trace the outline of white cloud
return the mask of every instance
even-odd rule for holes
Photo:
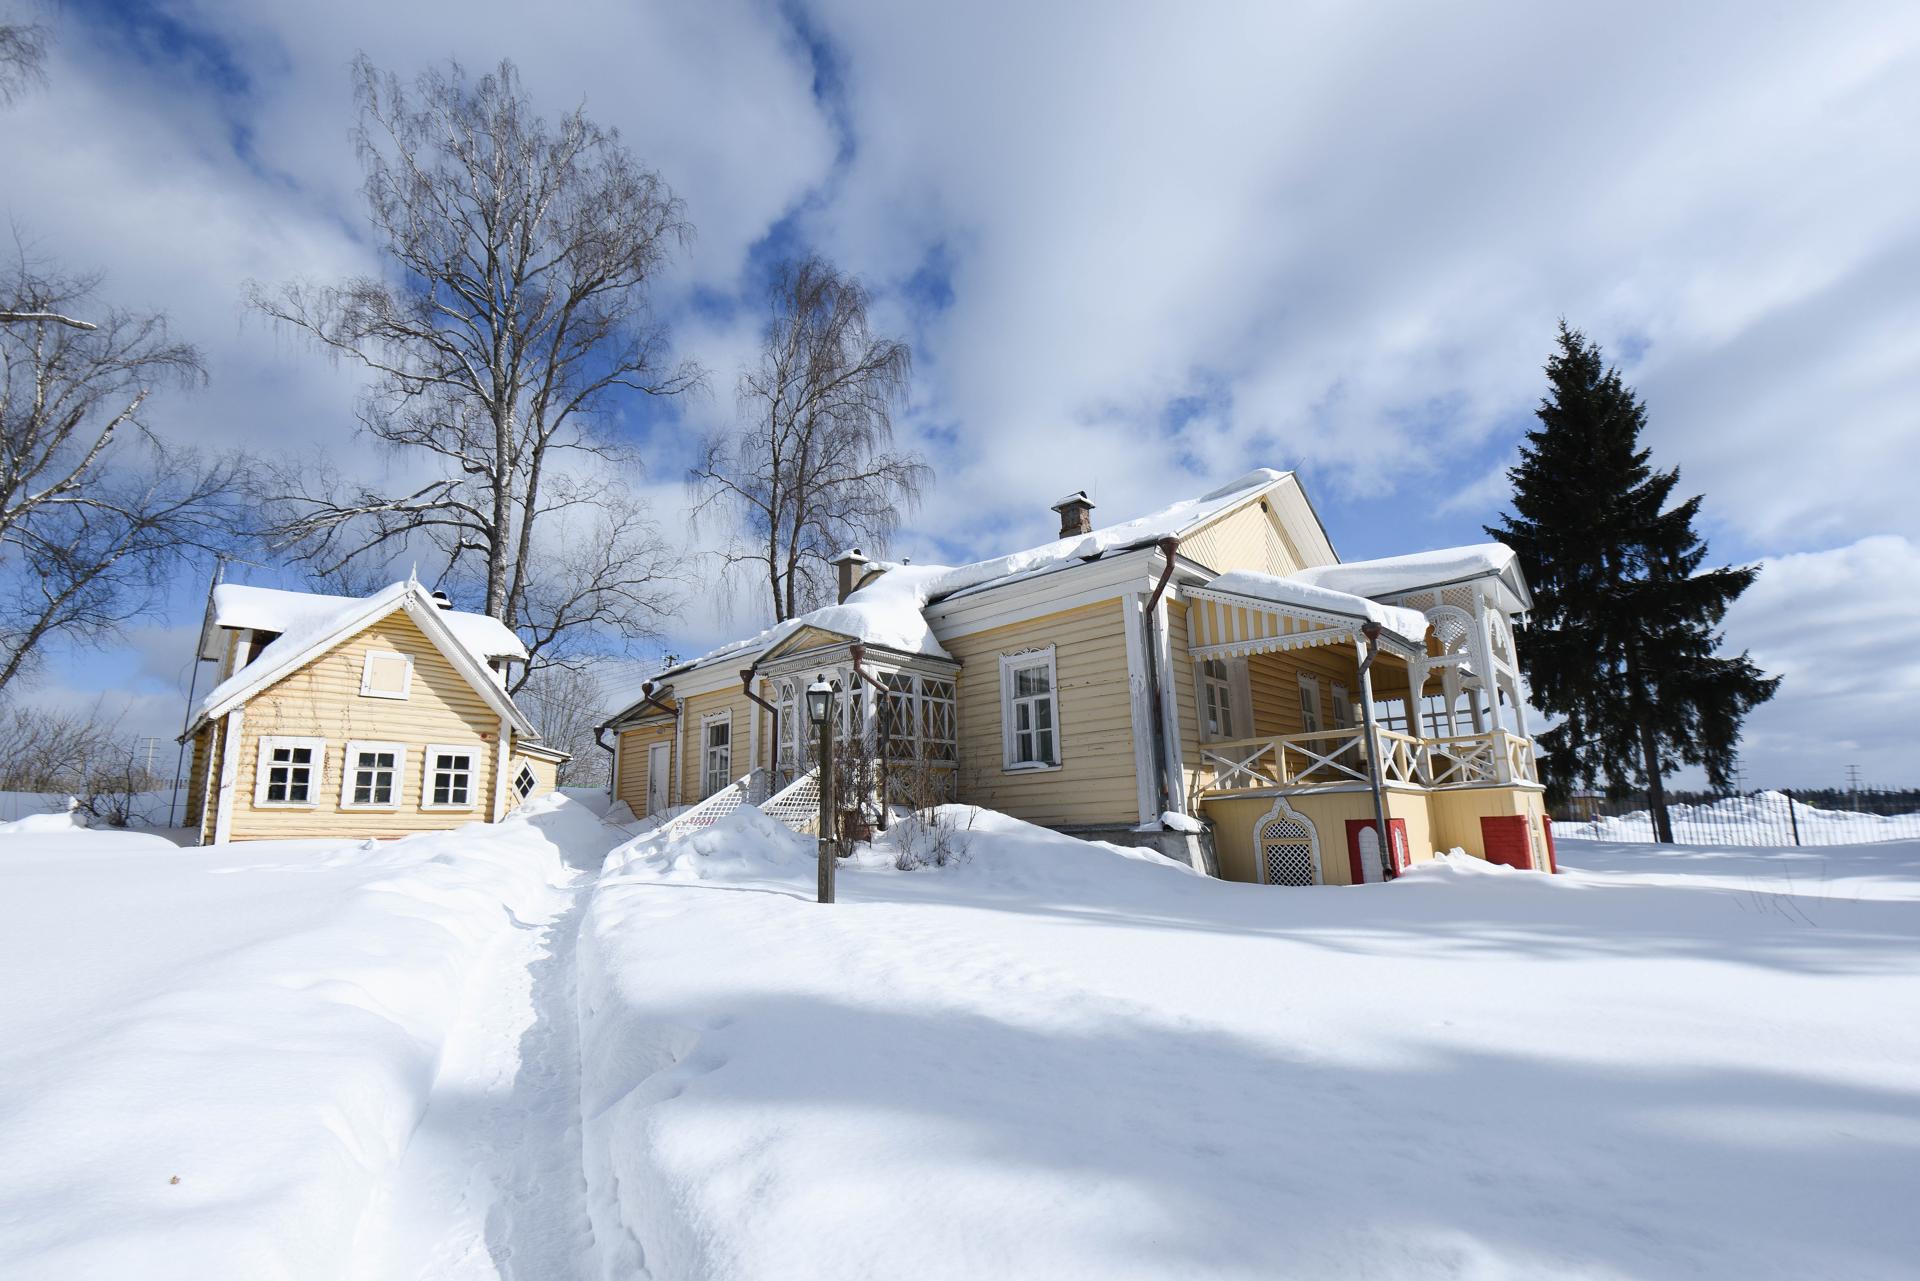
[[[108,270],[110,297],[165,307],[210,356],[212,389],[162,407],[169,427],[206,442],[343,447],[356,380],[242,315],[240,282],[366,270],[347,66],[356,51],[404,74],[451,54],[480,69],[509,54],[546,111],[583,101],[680,191],[699,237],[661,290],[681,347],[714,369],[711,392],[648,442],[648,485],[670,530],[684,529],[678,468],[692,434],[732,417],[734,373],[752,345],[757,309],[737,306],[754,248],[783,220],[879,287],[881,314],[915,339],[918,374],[909,434],[933,451],[942,479],[898,550],[922,559],[989,553],[1051,533],[1046,501],[1083,484],[1117,518],[1261,464],[1303,465],[1320,500],[1374,513],[1407,546],[1499,499],[1498,464],[1538,396],[1555,318],[1564,315],[1605,344],[1649,398],[1656,457],[1705,493],[1719,551],[1739,556],[1827,549],[1837,576],[1875,533],[1920,539],[1908,478],[1920,469],[1920,303],[1910,285],[1920,261],[1920,17],[1897,3],[1756,11],[1744,6],[1566,6],[978,5],[934,7],[823,0],[803,15],[830,47],[821,102],[813,53],[785,11],[753,2],[642,6],[598,0],[554,10],[505,2],[261,6],[249,0],[163,0],[158,10],[224,42],[246,85],[224,95],[166,56],[134,58],[108,25],[65,19],[49,86],[8,113],[8,212],[61,260]],[[674,648],[696,649],[751,614],[700,592]],[[1776,719],[1818,675],[1757,716],[1753,760]],[[907,285],[931,265],[951,294],[938,306]],[[1812,668],[1816,650],[1769,643]],[[1852,633],[1814,631],[1842,654]]]
[[[1885,786],[1910,786],[1920,771],[1920,737],[1913,722],[1920,706],[1920,541],[1884,534],[1825,551],[1766,559],[1754,585],[1731,607],[1724,627],[1730,647],[1747,649],[1763,671],[1783,677],[1778,694],[1750,716],[1741,752],[1750,786],[1840,786],[1846,783],[1845,765],[1858,763],[1864,782]]]

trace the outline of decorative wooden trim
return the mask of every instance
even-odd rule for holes
[[[1262,831],[1267,824],[1277,818],[1286,817],[1302,825],[1306,831],[1309,850],[1313,865],[1313,883],[1317,885],[1325,884],[1324,865],[1317,826],[1312,820],[1289,805],[1285,797],[1276,797],[1273,807],[1255,821],[1252,834],[1256,868],[1262,884],[1269,884]]]

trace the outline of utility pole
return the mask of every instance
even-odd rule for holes
[[[1860,789],[1859,768],[1858,764],[1849,764],[1847,768],[1848,776],[1848,789],[1851,795],[1853,809],[1857,812],[1860,807],[1859,797]]]

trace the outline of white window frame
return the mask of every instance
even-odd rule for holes
[[[363,656],[363,668],[360,692],[362,696],[405,701],[409,697],[413,664],[412,656],[396,650],[370,649]],[[373,689],[372,682],[375,658],[398,658],[404,662],[404,671],[399,693]]]
[[[1347,686],[1340,682],[1332,682],[1331,689],[1330,729],[1354,729],[1353,703]]]
[[[1320,732],[1327,728],[1320,701],[1320,684],[1317,676],[1309,672],[1296,672],[1296,684],[1300,694],[1308,696],[1301,699],[1303,732],[1310,733]]]
[[[533,770],[530,762],[522,760],[519,764],[519,768],[515,770],[509,784],[513,791],[516,805],[527,802],[537,790],[539,781],[537,772]],[[522,789],[521,782],[524,776],[527,785]]]
[[[700,762],[700,774],[703,800],[732,783],[732,751],[733,743],[731,709],[701,715],[699,724]],[[713,749],[709,746],[709,728],[712,724],[724,722],[728,726],[727,763],[722,773],[726,775],[716,788],[707,785],[713,769],[709,757]]]
[[[478,765],[481,758],[481,747],[446,744],[428,744],[423,750],[420,808],[425,811],[451,812],[470,811],[478,807],[477,785]],[[435,787],[434,776],[438,771],[435,760],[441,754],[465,756],[467,760],[467,801],[460,802],[435,803],[432,799]]]
[[[918,680],[919,715],[917,725],[919,758],[936,766],[958,766],[958,695],[957,680],[954,676],[921,675]],[[937,736],[930,732],[936,718],[936,710],[945,723],[946,734]],[[931,683],[944,687],[945,694],[930,693],[927,687]],[[931,755],[936,746],[942,752],[937,758]]]
[[[319,788],[323,785],[327,748],[326,740],[318,737],[298,736],[262,736],[258,741],[254,797],[254,807],[272,809],[317,809]],[[310,748],[313,754],[307,788],[307,799],[303,801],[284,800],[276,801],[267,799],[271,753],[277,748]]]
[[[1237,696],[1234,663],[1228,659],[1203,659],[1196,659],[1195,679],[1199,698],[1198,712],[1203,737],[1210,741],[1227,741],[1251,736],[1251,723],[1245,726],[1246,733],[1242,733],[1240,700]],[[1215,734],[1207,722],[1209,695],[1216,700],[1226,719],[1225,733]],[[1218,664],[1221,673],[1216,676],[1208,672],[1208,666]]]
[[[344,747],[340,807],[344,810],[365,811],[369,810],[388,811],[400,809],[402,803],[406,767],[407,749],[403,744],[389,741],[349,740]],[[361,803],[353,798],[358,768],[357,759],[362,752],[390,752],[395,758],[392,770],[392,799],[385,802],[370,801]]]
[[[1003,735],[1003,772],[1021,772],[1055,770],[1061,768],[1064,759],[1063,726],[1055,647],[1050,646],[999,655],[1001,720]],[[1046,697],[1051,706],[1052,759],[1048,761],[1021,761],[1016,758],[1014,675],[1017,671],[1043,666],[1047,669],[1049,690]]]

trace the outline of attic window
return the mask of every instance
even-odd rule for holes
[[[513,781],[513,786],[519,799],[523,802],[530,796],[537,786],[537,780],[529,765],[523,763]]]
[[[365,696],[404,700],[409,696],[412,660],[409,656],[395,651],[371,650],[364,656],[361,694]]]

